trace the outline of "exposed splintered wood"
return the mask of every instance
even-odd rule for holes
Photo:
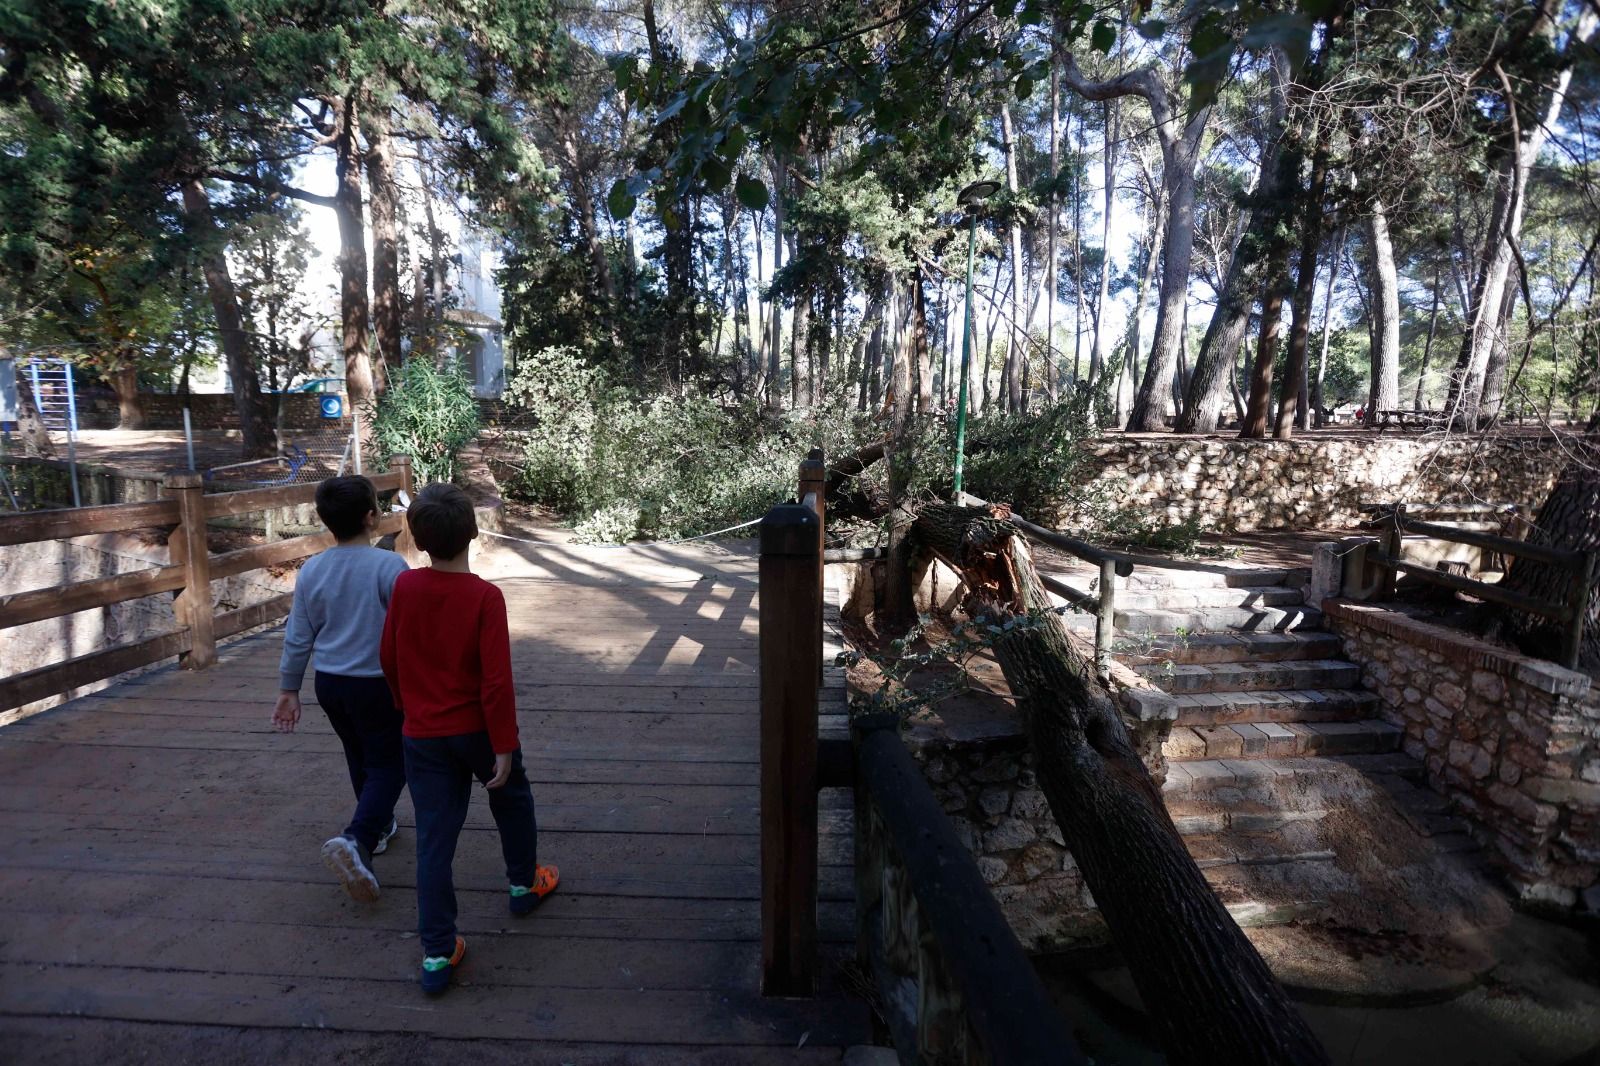
[[[1325,1064],[1329,1058],[1257,953],[1219,901],[1182,842],[1110,696],[1070,639],[1037,575],[1026,544],[1006,518],[1007,509],[929,505],[920,512],[913,528],[915,543],[959,570],[969,590],[968,611],[991,624],[994,650],[1023,719],[1043,789],[1053,813],[1151,1013],[1170,1059],[1183,1063]]]
[[[839,1062],[842,1047],[870,1041],[867,1007],[840,988],[839,967],[853,940],[849,797],[819,796],[816,999],[761,998],[758,681],[754,591],[734,576],[667,588],[634,579],[660,572],[647,550],[609,553],[606,583],[505,579],[522,742],[539,818],[541,859],[562,867],[562,889],[525,921],[507,917],[503,861],[486,803],[476,791],[455,862],[461,930],[471,944],[457,989],[433,1002],[415,988],[415,818],[409,795],[400,800],[396,843],[375,861],[384,896],[370,908],[347,899],[318,860],[318,846],[347,822],[352,801],[343,755],[307,678],[301,727],[290,736],[269,728],[282,637],[275,630],[218,648],[218,663],[198,673],[167,667],[0,730],[0,963],[0,1033],[28,1033],[29,1064],[103,1061],[313,1062],[337,1059],[483,1061],[488,1045],[517,1049],[505,1062],[664,1063]],[[540,554],[570,573],[589,562],[555,545]],[[114,1047],[88,1038],[106,1026],[120,1026]],[[726,558],[707,555],[696,565],[717,573]]]

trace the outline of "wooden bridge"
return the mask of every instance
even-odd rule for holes
[[[172,566],[0,599],[0,628],[160,591],[177,591],[177,632],[0,681],[0,709],[179,653],[193,669],[165,666],[0,729],[0,1048],[29,1048],[24,1061],[397,1061],[437,1054],[486,1062],[679,1063],[840,1062],[845,1048],[872,1042],[875,1025],[862,988],[876,985],[879,1015],[903,1046],[946,1050],[929,1061],[1041,1062],[1025,1048],[1050,1046],[1050,1062],[1074,1055],[991,897],[891,728],[844,738],[841,688],[819,684],[821,585],[820,462],[809,463],[801,504],[776,509],[762,528],[765,556],[707,548],[586,549],[556,544],[522,545],[501,585],[509,607],[520,726],[539,813],[541,858],[562,866],[563,888],[528,920],[508,918],[498,846],[485,804],[475,805],[455,865],[469,959],[450,995],[431,1001],[417,992],[412,811],[403,797],[397,844],[374,864],[385,894],[375,907],[349,901],[319,864],[318,845],[342,823],[350,802],[339,742],[314,710],[293,736],[273,733],[269,721],[282,635],[274,628],[216,647],[213,634],[239,633],[283,616],[288,598],[214,617],[188,594],[217,574],[300,559],[323,546],[312,537],[208,556],[204,520],[301,500],[311,486],[207,496],[179,476],[167,501],[0,519],[0,545],[174,521]],[[405,463],[376,480],[387,493],[410,485]],[[867,811],[853,849],[853,810]]]

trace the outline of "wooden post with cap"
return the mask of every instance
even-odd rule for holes
[[[183,565],[186,583],[174,602],[174,610],[178,624],[189,631],[189,651],[180,654],[180,666],[186,669],[203,669],[215,663],[216,655],[207,542],[203,476],[195,471],[169,472],[164,481],[164,495],[177,500],[179,507],[179,524],[168,537],[169,556],[173,565]]]
[[[817,721],[820,653],[818,623],[821,607],[819,522],[815,511],[803,504],[782,504],[771,509],[760,525],[759,602],[761,901],[762,927],[762,990],[765,995],[804,996],[814,992],[817,963],[816,904],[818,885]]]

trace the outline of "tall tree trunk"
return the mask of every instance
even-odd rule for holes
[[[770,328],[771,335],[768,356],[767,404],[773,410],[782,409],[782,309],[780,300],[774,295],[769,304]],[[779,161],[774,157],[771,168],[774,179],[774,189],[771,201],[773,216],[773,277],[777,275],[783,265],[784,237],[784,210],[779,186],[781,170]]]
[[[182,185],[182,200],[191,231],[196,234],[201,248],[200,265],[206,282],[235,399],[235,407],[241,429],[242,449],[245,459],[269,456],[276,452],[276,438],[269,409],[261,390],[248,336],[244,328],[237,295],[212,215],[208,193],[198,178],[191,178]]]
[[[372,106],[362,115],[367,141],[365,159],[368,182],[372,235],[372,272],[374,333],[379,361],[375,372],[380,384],[385,374],[385,366],[398,367],[402,359],[402,302],[400,292],[398,215],[400,197],[395,175],[389,111],[386,107]]]
[[[811,375],[809,371],[809,353],[810,297],[808,292],[798,292],[795,297],[791,333],[791,405],[795,408],[809,406],[811,397]],[[790,252],[792,257],[796,251],[792,246]]]
[[[361,184],[362,156],[357,136],[358,118],[354,92],[334,100],[336,175],[335,211],[340,239],[339,267],[340,277],[342,340],[347,390],[352,403],[361,404],[372,399],[378,386],[368,348],[370,308],[368,293],[368,270]]]
[[[1292,302],[1292,325],[1281,400],[1273,435],[1281,440],[1290,438],[1297,423],[1304,427],[1303,398],[1307,391],[1307,370],[1310,327],[1314,301],[1319,253],[1323,236],[1324,200],[1328,168],[1328,142],[1330,122],[1313,117],[1317,130],[1309,183],[1302,196],[1298,218],[1301,234],[1297,280]],[[1342,16],[1335,16],[1328,31],[1332,35],[1342,23]]]
[[[1060,52],[1059,21],[1053,16],[1050,81],[1049,146],[1049,187],[1046,206],[1048,223],[1047,254],[1041,290],[1045,306],[1045,339],[1043,384],[1047,399],[1052,403],[1057,399],[1059,387],[1059,369],[1056,354],[1055,321],[1059,276],[1058,252],[1059,208],[1056,189],[1060,166],[1061,117],[1060,112]]]
[[[1514,105],[1510,112],[1515,127],[1511,133],[1509,149],[1497,173],[1495,198],[1471,295],[1467,326],[1452,376],[1447,408],[1457,425],[1477,425],[1489,363],[1506,327],[1502,312],[1525,209],[1528,175],[1552,130],[1556,128],[1578,56],[1584,53],[1600,27],[1600,9],[1588,4],[1582,8],[1560,56],[1548,65],[1545,95],[1535,113],[1518,116]],[[1558,0],[1539,0],[1534,33],[1553,42],[1557,35],[1557,20],[1562,6]]]
[[[138,390],[138,368],[130,362],[121,362],[109,375],[113,389],[118,401],[119,413],[118,429],[127,430],[144,429],[145,417]]]
[[[1183,310],[1186,303],[1194,234],[1195,171],[1198,154],[1198,136],[1185,136],[1163,147],[1163,186],[1166,191],[1167,221],[1154,342],[1128,425],[1129,431],[1148,432],[1164,428],[1163,409],[1176,369],[1177,351],[1181,338]],[[1189,122],[1202,128],[1210,111],[1207,107]]]
[[[1289,250],[1285,241],[1278,240],[1270,253],[1265,268],[1264,281],[1267,286],[1262,301],[1261,321],[1256,354],[1252,367],[1245,417],[1239,436],[1245,439],[1266,437],[1276,359],[1282,328],[1282,312],[1287,281]]]
[[[1510,326],[1519,291],[1518,286],[1508,284],[1504,292],[1499,317],[1501,328],[1497,331],[1486,370],[1479,412],[1480,423],[1489,424],[1499,420],[1506,398],[1507,376],[1510,354]]]
[[[1275,234],[1286,210],[1286,181],[1290,180],[1281,159],[1289,105],[1290,63],[1282,48],[1273,48],[1270,55],[1269,86],[1271,105],[1267,137],[1249,212],[1240,221],[1240,228],[1204,338],[1186,397],[1186,409],[1175,428],[1182,433],[1214,433],[1219,423],[1225,391],[1235,387],[1231,372],[1247,333],[1251,311],[1263,287],[1263,274],[1272,255]]]
[[[972,593],[965,609],[997,623],[992,647],[1015,701],[1049,806],[1124,958],[1169,1058],[1178,1063],[1326,1064],[1328,1056],[1262,959],[1220,902],[1187,849],[1132,742],[1115,703],[1069,635],[1037,575],[1024,539],[991,510],[934,505],[923,508],[913,528],[917,544],[955,567]]]
[[[1109,296],[1109,286],[1111,271],[1110,242],[1115,203],[1117,155],[1117,145],[1120,140],[1120,102],[1114,99],[1103,102],[1102,111],[1105,134],[1103,157],[1103,183],[1102,252],[1098,293],[1096,297],[1090,369],[1090,388],[1097,387],[1109,353],[1109,331],[1103,327]]]
[[[1320,352],[1317,370],[1311,389],[1311,401],[1315,415],[1315,425],[1319,428],[1327,424],[1326,401],[1323,388],[1331,333],[1331,306],[1345,244],[1346,233],[1342,224],[1336,235],[1330,257],[1328,286],[1324,301]]]
[[[1440,271],[1436,264],[1431,287],[1431,302],[1428,328],[1421,365],[1415,388],[1413,409],[1418,412],[1424,411],[1423,402],[1424,389],[1430,361],[1431,351],[1435,337],[1440,305],[1439,291]]]
[[[1374,202],[1367,221],[1371,255],[1371,270],[1373,341],[1371,354],[1372,374],[1365,420],[1368,426],[1377,424],[1379,411],[1396,409],[1398,405],[1399,339],[1400,332],[1398,278],[1385,208],[1381,202]]]
[[[1005,410],[1021,411],[1022,404],[1020,367],[1026,340],[1022,309],[1025,276],[1022,248],[1022,234],[1020,218],[1013,214],[1008,229],[1009,247],[1012,271],[1012,283],[1009,304],[1010,323],[1009,328],[1010,344],[1003,373]],[[1000,109],[1006,188],[1014,198],[1019,193],[1015,135],[1009,104],[1002,102]]]

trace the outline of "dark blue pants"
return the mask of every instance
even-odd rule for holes
[[[494,753],[487,732],[445,737],[404,739],[406,772],[416,814],[417,830],[417,893],[420,937],[425,956],[452,955],[455,941],[457,908],[451,871],[457,842],[467,814],[474,777],[482,783],[493,777]],[[488,791],[490,811],[498,829],[509,885],[532,886],[535,880],[537,838],[534,803],[520,750],[514,752],[511,775],[502,787]]]
[[[313,689],[342,744],[358,805],[345,832],[370,853],[382,833],[389,827],[397,801],[405,785],[405,766],[401,740],[402,714],[394,705],[389,687],[384,677],[355,677],[316,672]]]

